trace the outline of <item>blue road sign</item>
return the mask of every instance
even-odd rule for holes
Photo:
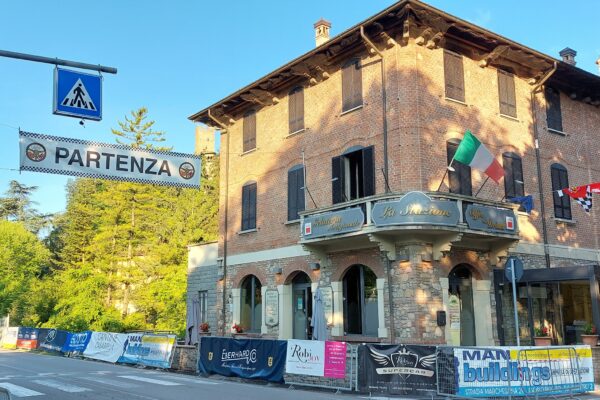
[[[85,119],[98,120],[102,120],[102,76],[84,73],[60,68],[56,68],[54,79],[54,101],[53,114],[62,115]]]

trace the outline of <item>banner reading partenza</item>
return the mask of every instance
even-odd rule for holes
[[[199,155],[150,150],[134,149],[129,146],[92,142],[77,139],[57,137],[25,132],[20,132],[20,170],[84,177],[125,181],[192,188],[198,188],[200,184],[201,167]]]
[[[385,392],[391,394],[406,394],[425,395],[436,391],[436,378],[435,374],[436,362],[436,346],[406,345],[390,345],[368,344],[359,346],[358,354],[360,366],[360,371],[358,385],[360,391],[377,392]]]

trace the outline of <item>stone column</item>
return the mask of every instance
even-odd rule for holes
[[[231,291],[232,296],[233,322],[228,326],[226,325],[224,330],[225,334],[230,333],[231,331],[231,327],[234,323],[236,324],[240,324],[241,314],[241,288],[233,288]]]
[[[487,280],[473,280],[473,285],[474,289],[473,293],[474,313],[476,336],[476,346],[493,346],[494,342],[492,329],[490,292],[491,288],[491,281]]]
[[[266,322],[265,301],[264,301],[267,288],[267,286],[261,286],[261,334],[268,334],[268,328],[266,324]]]
[[[385,293],[384,291],[386,279],[384,278],[377,278],[376,281],[377,290],[378,310],[378,337],[383,338],[388,338],[388,330],[386,326],[385,317]]]
[[[332,336],[344,336],[343,306],[343,282],[331,282],[333,293],[334,312],[333,321],[333,326],[331,332]]]
[[[279,293],[279,339],[288,339],[292,338],[293,334],[293,322],[292,297],[292,285],[278,285],[277,289]]]

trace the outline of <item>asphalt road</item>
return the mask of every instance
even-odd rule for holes
[[[307,400],[334,399],[338,400],[357,399],[358,397],[348,394],[338,395],[328,392],[310,391],[236,382],[230,380],[203,378],[199,377],[99,362],[16,351],[0,351],[0,387],[7,388],[15,399],[25,398],[61,400],[79,399],[158,400],[213,399],[252,400],[289,399]]]

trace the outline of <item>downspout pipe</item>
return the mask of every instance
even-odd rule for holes
[[[221,133],[227,133],[227,145],[225,171],[225,187],[224,224],[223,247],[223,283],[222,306],[222,313],[221,317],[223,325],[221,334],[224,336],[226,333],[226,302],[227,272],[228,239],[228,198],[229,178],[230,136],[227,126],[222,123],[211,114],[211,110],[209,108],[206,116],[221,128]]]
[[[360,27],[360,34],[365,43],[380,57],[382,88],[382,112],[383,134],[384,171],[385,189],[386,194],[390,192],[389,181],[388,142],[387,100],[386,85],[386,76],[385,59],[383,54],[365,34],[363,24]],[[388,286],[388,301],[390,332],[390,342],[395,343],[395,329],[393,304],[391,264],[390,260],[387,255],[384,258],[386,267]]]
[[[532,89],[530,95],[530,105],[531,109],[535,143],[534,142],[537,168],[538,189],[541,203],[540,207],[542,222],[542,231],[546,268],[551,268],[549,249],[545,203],[545,197],[542,180],[541,159],[539,144],[539,133],[537,119],[535,95],[550,77],[554,74],[557,69],[557,63],[555,60],[553,67]]]
[[[365,34],[363,24],[360,27],[360,34],[362,38],[368,46],[375,51],[380,58],[381,62],[382,90],[382,105],[383,139],[384,167],[384,178],[386,183],[384,192],[389,193],[391,190],[388,183],[389,181],[388,146],[388,132],[387,109],[387,104],[385,63],[385,59],[382,53]]]

